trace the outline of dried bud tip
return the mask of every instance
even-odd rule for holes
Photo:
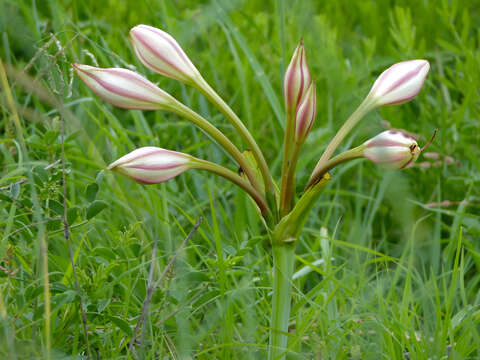
[[[431,144],[433,141],[438,131],[438,129],[435,129],[433,134],[429,141],[420,149],[421,152],[428,148]]]

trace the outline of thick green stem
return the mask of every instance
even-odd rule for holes
[[[200,78],[195,80],[191,85],[201,92],[208,100],[214,104],[217,108],[237,130],[239,134],[249,147],[258,165],[264,181],[266,193],[270,193],[273,197],[274,189],[273,180],[263,154],[255,141],[253,137],[243,123],[229,106],[225,102],[210,86],[201,76]]]
[[[273,301],[270,328],[271,326],[270,334],[268,360],[284,360],[287,352],[288,324],[290,313],[292,290],[292,277],[294,266],[294,255],[295,245],[311,209],[324,187],[328,184],[330,178],[327,172],[324,177],[308,190],[300,199],[291,212],[280,221],[271,235],[273,254],[274,269],[273,292]]]
[[[257,178],[252,168],[243,155],[235,145],[220,131],[213,125],[194,111],[183,104],[175,100],[175,103],[169,107],[170,111],[174,112],[190,121],[203,130],[222,146],[238,163],[246,175],[253,187],[259,191],[261,188]]]
[[[271,317],[268,360],[281,360],[285,359],[287,350],[288,330],[288,326],[290,314],[292,293],[292,278],[294,267],[294,257],[295,243],[294,239],[287,239],[292,242],[285,242],[281,239],[272,239],[273,247],[273,260],[274,268],[273,291],[273,301]]]
[[[331,157],[340,144],[343,140],[348,134],[358,123],[363,117],[368,112],[375,107],[375,103],[371,102],[371,100],[367,97],[347,120],[333,138],[328,145],[317,164],[313,171],[309,181],[309,185],[311,183],[313,175],[318,172],[320,168],[322,168]]]
[[[202,159],[194,158],[193,162],[193,167],[197,169],[204,170],[211,172],[223,177],[228,180],[232,182],[241,188],[250,195],[259,207],[263,217],[268,221],[271,214],[267,204],[262,194],[249,183],[233,171],[219,165]]]

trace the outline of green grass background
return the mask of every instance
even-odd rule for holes
[[[480,359],[480,166],[480,3],[472,0],[405,1],[242,1],[0,0],[0,54],[10,79],[0,94],[0,300],[0,358],[5,359],[87,359],[87,351],[80,313],[80,297],[86,314],[91,359],[131,359],[128,344],[144,302],[150,268],[157,280],[174,253],[179,257],[154,294],[136,354],[143,359],[265,359],[271,300],[271,253],[264,229],[248,198],[231,184],[208,173],[190,171],[164,184],[146,187],[104,171],[105,165],[139,146],[153,145],[188,153],[235,169],[235,163],[200,131],[179,117],[165,112],[130,111],[114,108],[93,95],[70,71],[73,61],[104,67],[120,66],[135,69],[210,120],[243,149],[239,135],[197,91],[149,71],[136,59],[128,40],[128,29],[141,23],[157,26],[174,36],[206,79],[221,94],[255,135],[277,180],[281,169],[283,129],[282,75],[299,40],[303,36],[312,76],[317,82],[317,119],[299,160],[297,181],[299,194],[327,142],[364,97],[378,74],[396,61],[426,57],[432,66],[420,96],[408,104],[375,111],[367,116],[341,147],[355,146],[390,126],[418,134],[422,146],[437,127],[439,131],[429,151],[438,154],[419,158],[418,166],[399,172],[385,171],[365,161],[355,161],[332,172],[333,180],[313,210],[297,248],[296,271],[304,269],[294,281],[294,295],[289,340],[289,359]],[[64,103],[66,176],[72,251],[81,292],[77,293],[60,218],[63,212],[60,163],[46,171],[42,169],[62,158],[58,103],[62,94]],[[205,219],[184,250],[180,245],[199,217]],[[15,112],[7,102],[8,92],[13,93]],[[156,239],[159,247],[152,263],[152,253]],[[10,185],[25,177],[25,184]],[[48,264],[48,283],[43,271]]]

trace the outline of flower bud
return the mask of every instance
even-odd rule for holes
[[[199,72],[195,67],[174,38],[167,33],[157,28],[145,25],[138,25],[130,30],[130,37],[134,50],[136,54],[143,64],[152,70],[163,75],[186,83],[191,82],[194,78],[199,76]]]
[[[402,169],[416,161],[422,149],[420,149],[416,141],[412,138],[399,131],[393,130],[389,130],[381,133],[364,143],[363,155],[372,161],[385,168],[390,169]]]
[[[423,85],[426,76],[430,67],[428,60],[411,60],[394,64],[386,70],[378,77],[366,98],[375,106],[379,106],[399,104],[406,102],[414,98],[419,92]]]
[[[304,94],[309,86],[311,81],[310,74],[306,58],[306,56],[303,44],[303,40],[301,40],[293,55],[290,63],[287,68],[284,78],[284,94],[287,113],[295,111]]]
[[[129,109],[158,110],[167,108],[174,103],[174,99],[168,94],[140,75],[130,70],[119,68],[98,68],[86,65],[74,64],[74,67],[81,80],[94,92],[106,101],[116,106]]]
[[[311,82],[302,99],[298,106],[295,119],[295,140],[298,142],[303,142],[306,138],[315,120],[316,112],[316,90],[315,83]]]
[[[189,155],[156,147],[143,147],[133,151],[117,160],[108,166],[108,169],[130,178],[141,184],[155,184],[164,182],[176,176],[193,167],[194,162],[194,158]]]

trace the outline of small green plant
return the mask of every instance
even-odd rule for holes
[[[164,182],[190,169],[206,170],[221,176],[232,182],[248,193],[256,204],[271,241],[274,264],[273,295],[269,343],[269,359],[284,359],[287,352],[287,338],[291,304],[292,278],[294,267],[294,255],[296,244],[311,209],[330,179],[329,171],[335,167],[350,160],[364,157],[389,169],[404,169],[412,164],[427,145],[421,149],[413,138],[399,131],[390,130],[381,133],[361,145],[334,156],[335,151],[350,132],[367,113],[379,107],[404,103],[416,97],[430,68],[427,60],[411,60],[395,64],[383,72],[376,81],[367,96],[332,139],[321,156],[301,194],[295,194],[296,166],[300,151],[313,125],[316,115],[316,88],[308,67],[303,42],[299,44],[286,71],[284,79],[284,95],[286,115],[283,162],[280,187],[275,182],[259,147],[250,133],[236,114],[205,80],[175,40],[168,34],[158,29],[141,24],[130,31],[131,40],[136,54],[144,65],[156,72],[196,88],[223,114],[250,148],[250,152],[242,152],[220,131],[204,118],[140,75],[130,70],[115,68],[102,69],[86,65],[74,64],[77,73],[89,88],[110,104],[129,109],[158,110],[171,111],[190,121],[205,132],[230,154],[240,167],[241,171],[237,173],[223,166],[186,154],[155,147],[144,147],[134,150],[111,164],[109,169],[143,184],[155,184]]]

